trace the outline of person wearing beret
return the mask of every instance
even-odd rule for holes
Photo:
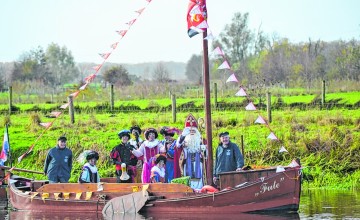
[[[50,149],[46,157],[44,165],[44,174],[48,176],[49,183],[67,183],[69,180],[71,175],[72,165],[72,161],[73,157],[72,152],[66,145],[67,138],[64,136],[62,136],[58,138],[57,146],[53,147],[55,148]]]
[[[226,131],[219,134],[220,142],[220,143],[216,150],[216,157],[213,175],[213,180],[214,184],[217,184],[218,176],[219,173],[233,171],[241,171],[241,169],[244,165],[244,161],[243,156],[240,151],[238,146],[234,143],[230,141],[230,139],[229,132]]]

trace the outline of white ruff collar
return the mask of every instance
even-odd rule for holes
[[[156,139],[155,140],[150,142],[151,141],[146,140],[145,142],[144,140],[145,147],[152,148],[157,147],[155,146],[159,145],[160,141]]]

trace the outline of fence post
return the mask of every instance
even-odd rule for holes
[[[173,94],[171,95],[172,105],[172,113],[173,123],[177,122],[176,121],[176,98],[175,94]]]
[[[114,86],[115,85],[111,84],[110,89],[110,110],[113,111],[114,109]]]
[[[214,106],[216,110],[218,106],[217,97],[217,83],[214,83],[214,93],[215,99],[214,97],[215,101]]]
[[[268,122],[271,123],[272,121],[271,106],[271,93],[269,92],[267,92],[267,106]]]
[[[324,107],[325,101],[326,86],[325,80],[323,80],[322,83],[322,97],[321,101],[322,107]]]
[[[9,115],[11,115],[12,111],[12,86],[10,86],[8,87],[9,95]]]
[[[69,110],[70,121],[73,125],[75,123],[74,112],[73,98],[70,94],[70,96],[68,96]]]
[[[244,157],[244,137],[245,136],[241,135],[241,149],[243,157]]]

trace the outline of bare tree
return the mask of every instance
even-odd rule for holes
[[[159,62],[155,68],[152,75],[153,80],[160,82],[166,82],[170,81],[170,75],[169,71],[165,66],[163,62]]]

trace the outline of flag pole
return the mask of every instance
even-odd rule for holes
[[[10,141],[8,131],[8,124],[6,123],[5,127],[6,125],[6,132],[9,148],[9,157],[10,167],[12,167],[12,161],[11,152]]]
[[[208,151],[208,157],[207,161],[208,161],[206,169],[207,177],[207,183],[208,185],[212,185],[213,172],[213,162],[212,141],[212,132],[211,111],[210,86],[209,71],[208,45],[208,40],[206,39],[207,35],[207,30],[205,29],[203,33],[203,75],[204,83],[203,81],[204,86],[205,108],[205,115],[206,135]]]

